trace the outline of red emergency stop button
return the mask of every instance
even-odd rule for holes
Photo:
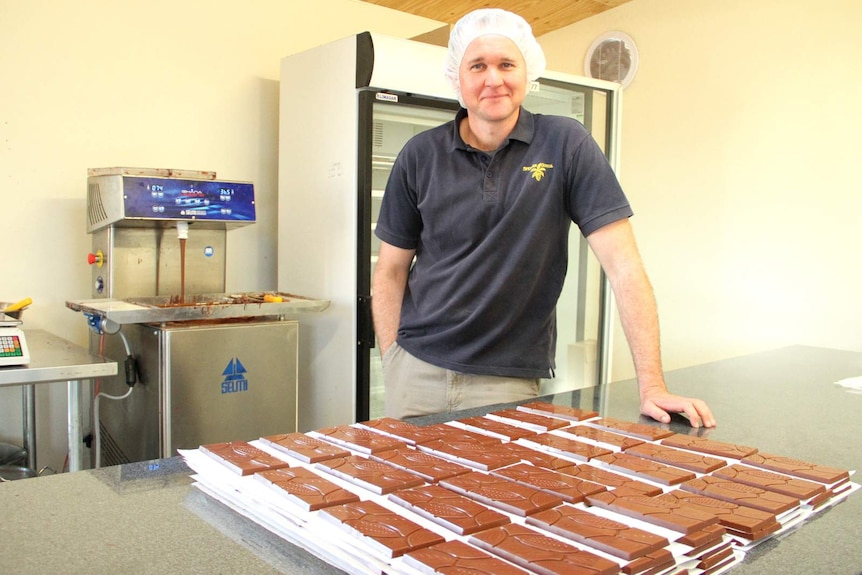
[[[92,265],[95,264],[100,268],[104,263],[104,256],[103,251],[99,250],[95,253],[89,253],[87,257],[88,264]]]

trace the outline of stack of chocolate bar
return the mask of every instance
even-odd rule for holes
[[[756,448],[674,433],[655,426],[599,417],[597,413],[535,401],[521,406],[424,428],[389,418],[316,430],[206,446],[181,452],[196,475],[196,486],[246,516],[347,572],[414,575],[440,573],[608,575],[720,574],[736,565],[751,547],[794,526],[859,489],[848,471],[762,452]]]

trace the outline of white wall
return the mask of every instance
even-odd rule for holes
[[[791,344],[802,344],[862,351],[862,306],[858,297],[862,276],[859,253],[862,242],[862,183],[859,167],[859,136],[862,132],[862,79],[860,71],[862,4],[856,0],[782,0],[637,0],[540,38],[552,69],[584,75],[583,60],[590,43],[603,32],[619,30],[632,36],[640,53],[640,69],[623,96],[621,179],[636,211],[633,223],[658,299],[662,324],[665,367],[670,369]],[[613,379],[633,378],[631,359],[619,327],[615,333]]]
[[[85,231],[86,172],[91,167],[129,166],[214,170],[222,178],[255,182],[258,222],[228,233],[228,291],[276,289],[277,247],[276,228],[279,66],[281,57],[365,30],[406,38],[438,28],[440,23],[353,0],[207,0],[87,1],[39,0],[0,3],[0,185],[2,189],[4,248],[0,274],[0,301],[35,300],[24,316],[26,329],[44,329],[86,347],[86,325],[81,316],[65,308],[65,300],[90,298],[90,279],[86,258],[91,242]],[[37,389],[38,466],[62,467],[65,454],[65,388],[60,384]],[[0,388],[0,441],[21,442],[21,389]]]

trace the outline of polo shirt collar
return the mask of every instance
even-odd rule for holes
[[[521,106],[518,121],[503,146],[507,145],[510,140],[517,140],[527,144],[531,143],[534,133],[534,115]],[[467,110],[463,107],[458,110],[453,125],[453,134],[452,149],[468,150],[469,148],[462,138],[459,131],[460,121],[467,117]]]

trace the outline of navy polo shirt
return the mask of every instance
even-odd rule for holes
[[[467,111],[461,108],[455,120],[412,137],[398,155],[386,187],[375,234],[383,241],[400,248],[417,250],[403,299],[397,343],[409,353],[429,363],[463,373],[533,378],[553,375],[556,328],[555,308],[566,276],[568,233],[573,221],[585,237],[602,226],[632,215],[631,208],[606,158],[582,124],[566,117],[532,114],[521,108],[517,126],[498,150],[488,153],[467,146],[457,130]]]

